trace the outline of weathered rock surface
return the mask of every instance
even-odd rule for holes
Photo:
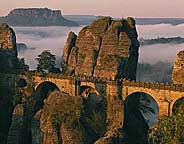
[[[95,21],[90,25],[83,28],[79,33],[77,38],[74,33],[70,33],[64,49],[63,56],[63,66],[64,64],[66,69],[65,73],[79,75],[107,78],[108,79],[116,79],[120,78],[135,79],[137,64],[139,43],[137,39],[137,34],[135,25],[135,21],[131,18],[127,18],[127,20],[122,20],[116,21],[111,19],[111,17],[104,17]]]
[[[75,57],[75,51],[76,50],[72,51],[72,48],[75,47],[75,44],[77,36],[75,33],[71,32],[70,32],[68,36],[67,41],[64,47],[62,60],[63,62],[63,64],[67,64],[69,60],[69,56],[72,55],[74,55],[71,57]],[[66,65],[62,65],[62,66],[64,69],[62,70],[66,71],[65,70]],[[72,62],[70,63],[77,63],[75,61],[70,59],[70,61],[74,61]],[[76,66],[74,65],[76,64],[69,66],[71,67]]]
[[[95,144],[126,144],[126,142],[125,135],[121,129],[116,128],[116,129],[111,130],[107,131],[105,135],[94,143]]]
[[[2,144],[6,144],[7,142],[8,131],[11,124],[11,120],[13,112],[13,108],[14,98],[19,98],[14,95],[15,93],[15,82],[17,78],[15,75],[5,74],[0,74],[0,143]],[[1,69],[1,65],[0,67]]]
[[[10,28],[7,24],[4,24],[0,25],[0,63],[1,67],[0,72],[6,72],[15,69],[16,63],[18,63],[17,54],[16,41],[16,37],[14,32],[12,28]]]
[[[184,51],[180,51],[177,55],[174,65],[174,69],[172,75],[172,79],[174,84],[184,84]]]
[[[0,25],[0,64],[1,68],[0,69],[0,73],[14,73],[22,71],[23,69],[27,67],[27,68],[29,67],[25,65],[23,60],[17,58],[17,53],[16,38],[15,33],[12,28],[7,25],[8,24],[4,24],[6,23]]]
[[[16,42],[16,38],[15,33],[12,28],[11,28],[5,23],[3,24],[1,24],[0,27],[0,50],[7,50],[5,49],[12,51],[15,55],[16,57],[17,55]]]
[[[96,112],[97,110],[97,103],[93,102],[95,101],[90,99],[91,100],[86,101],[84,98],[80,97],[73,97],[68,95],[68,94],[57,91],[55,91],[49,95],[47,99],[44,100],[44,104],[43,109],[42,109],[36,113],[35,117],[39,122],[40,120],[40,128],[43,134],[43,144],[52,144],[56,143],[71,144],[91,144],[93,143],[103,135],[105,131],[105,122],[106,121],[101,118],[101,114]],[[102,109],[102,105],[100,108]]]
[[[72,97],[64,93],[57,92],[53,92],[44,102],[45,104],[43,109],[36,114],[37,119],[41,120],[40,121],[40,127],[41,129],[44,134],[43,143],[46,144],[54,144],[55,142],[59,143],[62,141],[63,144],[74,144],[78,143],[82,144],[85,143],[86,139],[85,133],[84,129],[82,125],[76,123],[72,126],[69,124],[72,124],[75,120],[72,123],[72,117],[69,116],[73,114],[80,116],[81,109],[79,108],[82,107],[82,99],[79,97]],[[79,107],[75,107],[77,103],[81,103],[81,105],[78,105]]]
[[[19,8],[11,11],[7,16],[3,17],[0,18],[0,23],[8,23],[9,25],[20,26],[50,26],[54,25],[71,26],[78,26],[78,24],[72,21],[65,19],[62,15],[60,10],[53,10],[46,8],[29,8],[25,9],[21,8]]]

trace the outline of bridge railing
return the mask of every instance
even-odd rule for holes
[[[49,78],[64,79],[70,79],[82,81],[93,82],[104,82],[111,81],[115,81],[115,80],[98,77],[95,77],[83,75],[71,76],[64,75],[61,73],[56,74],[54,73],[47,73],[33,72],[29,72],[29,74],[33,75],[31,76],[44,77]]]
[[[122,83],[123,86],[139,87],[144,88],[155,89],[162,90],[166,90],[177,91],[184,92],[184,85],[166,84],[162,83],[148,82],[144,82],[130,81],[125,79],[115,80],[111,78],[107,79],[108,78],[95,77],[83,75],[71,76],[64,75],[61,73],[56,74],[54,73],[46,73],[32,72],[28,72],[33,76],[43,77],[47,78],[64,79],[74,80],[78,80],[82,82],[86,82],[103,83],[112,83],[116,84],[118,82]]]
[[[184,92],[184,85],[167,84],[161,83],[156,83],[152,82],[154,83],[146,82],[139,82],[133,81],[123,80],[123,83],[122,81],[123,86],[139,87],[151,89],[166,90],[177,91]]]

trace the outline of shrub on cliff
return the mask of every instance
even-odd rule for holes
[[[157,127],[156,127],[151,131],[150,136],[150,143],[153,144],[179,144],[184,143],[184,109],[184,103],[182,103],[178,108],[177,113],[173,115],[170,117],[166,117],[161,120],[160,121]]]

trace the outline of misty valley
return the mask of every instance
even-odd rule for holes
[[[63,51],[64,44],[67,38],[67,34],[71,31],[75,32],[77,34],[83,26],[77,27],[67,27],[59,26],[55,27],[52,26],[48,27],[13,27],[17,35],[17,42],[26,44],[27,48],[22,49],[18,49],[19,53],[18,53],[20,58],[25,58],[25,61],[29,66],[31,70],[35,70],[37,63],[35,59],[43,50],[49,50],[56,55],[57,62],[57,66],[60,67],[61,60],[61,56]],[[184,48],[184,43],[166,43],[164,44],[157,44],[157,43],[146,45],[141,45],[139,52],[139,63],[137,73],[137,80],[139,81],[158,82],[171,83],[171,77],[173,66],[173,62],[175,58],[176,54]],[[159,37],[167,38],[178,37],[184,37],[184,24],[177,25],[163,24],[158,24],[154,25],[137,25],[137,29],[139,33],[139,38],[146,39],[156,39]]]
[[[184,28],[183,19],[146,19],[134,19],[131,17],[124,19],[114,19],[110,17],[78,16],[69,15],[63,17],[60,11],[47,9],[19,9],[12,12],[7,16],[0,19],[10,21],[13,26],[4,23],[0,25],[0,144],[179,144],[184,142],[184,135],[183,131],[184,125],[184,54]],[[22,19],[30,21],[34,14],[42,20],[40,21],[34,20],[31,25],[22,26]],[[17,14],[20,21],[16,21]]]

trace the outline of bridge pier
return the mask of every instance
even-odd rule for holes
[[[110,128],[121,127],[123,126],[124,120],[124,108],[123,101],[121,97],[121,92],[119,82],[115,81],[109,81],[107,84],[106,90],[107,94],[107,119],[110,123],[108,124],[110,124]]]
[[[79,80],[75,80],[75,96],[80,96],[80,90],[81,92],[80,88],[81,82]]]

